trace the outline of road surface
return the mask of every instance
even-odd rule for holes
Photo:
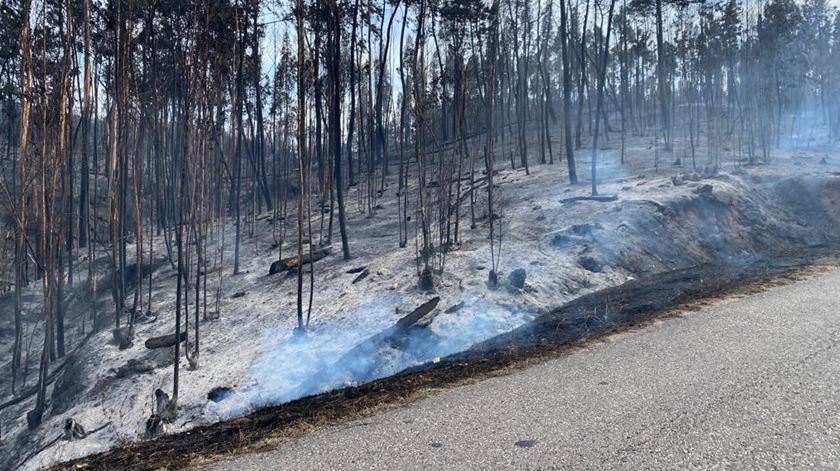
[[[574,353],[504,376],[448,390],[400,409],[345,425],[325,429],[271,451],[239,456],[202,468],[216,471],[336,469],[385,470],[594,469],[840,469],[840,269],[739,299],[722,300],[699,311],[660,321],[645,328],[613,336]]]

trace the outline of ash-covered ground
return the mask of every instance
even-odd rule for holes
[[[647,139],[630,140],[625,164],[619,164],[617,149],[606,149],[599,155],[600,194],[619,196],[616,201],[560,201],[589,194],[589,185],[568,186],[565,162],[531,166],[531,174],[499,166],[502,241],[500,271],[502,280],[520,267],[526,274],[524,289],[504,286],[492,290],[486,283],[491,265],[486,217],[471,229],[467,218],[461,226],[461,244],[447,254],[443,272],[436,276],[434,294],[418,289],[414,240],[403,249],[398,246],[397,205],[393,180],[379,198],[375,216],[368,216],[354,187],[348,195],[349,233],[353,260],[342,261],[339,249],[315,264],[315,291],[308,335],[294,338],[296,277],[285,274],[268,275],[270,264],[277,259],[270,215],[257,216],[254,238],[243,238],[241,275],[232,275],[233,225],[228,224],[219,318],[202,322],[200,369],[189,370],[183,357],[177,419],[167,431],[176,432],[245,414],[259,407],[384,376],[453,353],[514,329],[581,295],[656,273],[712,262],[739,264],[813,247],[831,246],[840,215],[840,155],[834,146],[795,146],[775,152],[771,163],[753,168],[729,162],[712,176],[673,166],[660,154],[657,168]],[[174,331],[175,271],[161,258],[153,273],[152,319],[140,320],[133,347],[122,350],[113,344],[110,328],[103,328],[72,353],[50,387],[52,401],[41,427],[29,431],[25,413],[33,407],[34,396],[0,410],[2,441],[0,469],[35,469],[142,439],[156,388],[171,390],[173,353],[171,349],[146,350],[143,340]],[[346,356],[356,345],[386,329],[433,296],[441,297],[433,320],[405,345],[386,345],[371,358]],[[83,301],[89,283],[83,279],[69,294],[69,351],[81,342],[90,325],[90,306]],[[35,334],[28,348],[28,388],[36,382],[41,292],[33,284],[25,294],[26,329]],[[8,377],[13,328],[5,316],[0,327],[0,403],[12,399]],[[55,440],[68,417],[96,432],[81,440]],[[104,289],[97,308],[103,319],[114,315]],[[579,152],[578,172],[588,169],[588,151]],[[364,266],[370,274],[354,284],[358,274],[346,272]],[[12,295],[0,298],[0,310],[12,309]],[[155,253],[164,255],[164,244],[157,239]],[[291,222],[288,242],[297,240]],[[288,243],[283,252],[289,256],[296,250]]]

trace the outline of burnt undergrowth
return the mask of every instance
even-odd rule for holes
[[[728,177],[695,183],[687,197],[662,203],[657,201],[637,201],[616,206],[616,214],[623,222],[610,229],[610,221],[569,228],[552,236],[551,245],[565,252],[589,256],[600,265],[621,269],[637,279],[581,296],[558,308],[542,314],[517,329],[482,342],[466,350],[379,380],[296,399],[281,405],[267,407],[240,418],[167,435],[154,440],[128,444],[116,449],[58,465],[55,469],[178,469],[235,453],[263,449],[327,425],[342,423],[414,400],[436,390],[493,376],[561,354],[589,341],[703,304],[707,299],[759,289],[824,260],[834,265],[840,241],[840,177],[811,176],[752,182],[752,190]]]
[[[372,382],[301,398],[281,405],[264,408],[244,417],[161,437],[155,440],[134,443],[106,452],[61,464],[52,469],[131,470],[154,469],[182,469],[196,462],[222,458],[233,453],[258,450],[324,426],[345,422],[422,397],[430,391],[500,374],[507,370],[555,356],[598,337],[637,326],[702,300],[739,292],[794,273],[833,253],[833,244],[789,253],[776,253],[772,257],[754,258],[748,263],[712,263],[655,274],[583,296],[559,308],[542,315],[529,324],[481,343],[466,351]]]

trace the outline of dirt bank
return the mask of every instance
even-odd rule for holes
[[[528,220],[520,222],[522,234],[510,242],[509,250],[520,250],[522,261],[531,259],[527,289],[518,294],[504,294],[505,298],[539,305],[550,290],[563,290],[571,300],[557,309],[540,309],[530,322],[510,331],[475,344],[469,350],[411,367],[397,375],[272,406],[234,420],[204,425],[152,441],[132,443],[111,451],[66,463],[56,469],[134,469],[177,468],[237,451],[258,449],[328,424],[339,423],[423,396],[435,389],[489,376],[562,352],[585,341],[665,315],[694,302],[761,286],[766,282],[788,276],[836,252],[840,219],[840,177],[826,173],[792,177],[738,173],[710,179],[681,181],[617,181],[615,185],[660,185],[668,191],[626,189],[619,201],[608,203],[581,202],[570,205],[543,206],[541,223],[553,225],[554,231],[528,227]],[[459,291],[442,286],[443,308],[457,301]],[[526,251],[528,238],[538,241],[538,253]],[[499,293],[489,293],[485,300],[503,296]]]
[[[436,363],[410,369],[400,374],[361,385],[328,392],[263,409],[245,417],[159,438],[153,441],[135,443],[104,453],[68,462],[52,468],[58,470],[107,470],[182,469],[190,465],[224,457],[232,453],[255,451],[287,439],[303,435],[324,426],[342,423],[420,398],[434,390],[488,377],[564,352],[593,338],[641,324],[653,318],[674,313],[674,309],[691,307],[690,303],[750,289],[760,289],[763,283],[786,277],[793,278],[797,272],[813,263],[824,251],[815,251],[801,258],[753,264],[745,266],[707,265],[657,274],[584,296],[542,317],[535,323],[477,345],[468,351],[445,358]]]

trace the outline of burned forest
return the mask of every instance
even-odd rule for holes
[[[228,421],[283,414],[309,400],[319,408],[346,387],[372,398],[390,391],[432,389],[526,356],[645,318],[692,295],[699,274],[720,273],[710,295],[759,278],[757,266],[773,274],[835,253],[840,236],[840,10],[827,0],[203,0],[2,0],[0,12],[0,469],[41,469],[96,455],[90,469],[169,468],[165,462],[109,462],[98,453],[168,443],[197,427],[220,431]],[[201,454],[195,441],[186,455],[168,458],[179,468]],[[601,293],[624,293],[612,316]],[[244,434],[256,443],[262,431],[249,421]],[[323,414],[338,421],[338,405]]]

